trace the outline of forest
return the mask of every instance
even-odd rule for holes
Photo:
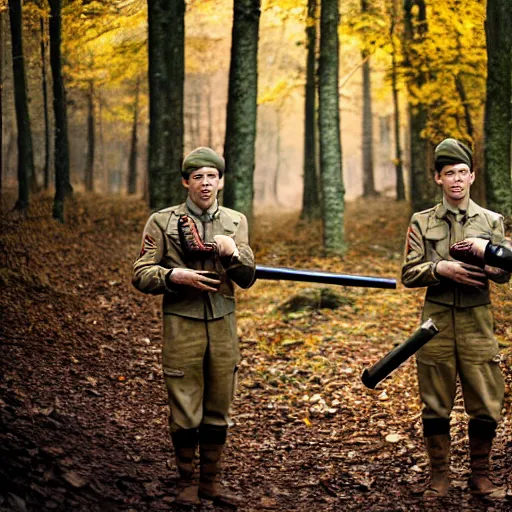
[[[500,348],[506,398],[491,457],[492,479],[506,490],[494,503],[470,494],[467,419],[460,385],[451,419],[451,489],[447,496],[426,503],[421,495],[431,473],[423,439],[421,405],[414,357],[372,391],[361,384],[361,373],[418,329],[425,289],[407,289],[399,282],[410,215],[434,206],[443,198],[434,180],[434,147],[450,136],[472,148],[475,178],[470,197],[480,206],[502,214],[507,238],[512,231],[512,4],[506,0],[71,0],[0,0],[0,511],[142,511],[175,509],[178,477],[168,430],[168,404],[162,369],[162,298],[141,295],[132,285],[132,266],[140,250],[141,235],[150,213],[185,201],[181,167],[184,156],[198,146],[211,147],[227,162],[219,201],[246,216],[256,264],[396,279],[396,290],[259,280],[248,290],[237,289],[237,334],[241,350],[238,386],[224,461],[223,483],[243,496],[242,511],[271,510],[508,510],[512,509],[511,407],[512,310],[511,285],[490,283],[494,318],[494,335]],[[221,509],[203,500],[202,510]]]

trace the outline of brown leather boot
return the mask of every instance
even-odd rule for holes
[[[225,442],[227,429],[208,425],[202,425],[200,431],[200,471],[199,496],[204,499],[213,501],[215,505],[223,506],[235,509],[242,503],[240,497],[225,490],[220,483],[221,467],[221,457]]]
[[[196,456],[196,451],[198,439],[198,434],[197,429],[189,429],[176,432],[171,435],[175,451],[177,468],[179,475],[177,485],[178,492],[176,498],[176,503],[183,507],[188,508],[196,507],[201,504],[198,494],[198,485],[197,476],[195,476]]]
[[[450,485],[449,475],[450,463],[450,438],[449,434],[440,434],[430,436],[425,438],[426,447],[431,467],[431,480],[429,486],[424,492],[423,497],[428,499],[442,497],[447,495]]]
[[[500,499],[504,497],[505,487],[496,487],[489,479],[490,454],[492,446],[492,437],[484,438],[470,435],[469,440],[470,448],[471,476],[469,481],[470,493],[476,496],[484,496],[493,499],[493,498]]]

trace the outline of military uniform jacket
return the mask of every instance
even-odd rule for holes
[[[451,244],[468,237],[480,237],[499,244],[504,242],[504,233],[503,216],[485,209],[470,200],[465,216],[458,223],[454,214],[442,203],[422,212],[415,213],[411,219],[407,235],[404,263],[402,267],[402,282],[407,287],[428,287],[425,300],[435,303],[464,308],[490,304],[488,281],[485,288],[466,286],[437,275],[435,271],[437,262],[441,260],[453,260],[448,253]],[[509,280],[511,274],[501,270],[489,275],[491,279],[501,284]]]
[[[255,280],[255,266],[253,253],[248,243],[248,224],[245,216],[238,212],[221,206],[217,208],[211,217],[211,222],[204,222],[183,203],[157,212],[152,215],[145,226],[140,254],[134,263],[133,272],[133,285],[142,292],[152,294],[163,294],[163,312],[185,317],[210,320],[222,317],[235,311],[234,283],[243,288],[248,288]],[[182,250],[178,229],[178,218],[183,215],[189,215],[194,219],[200,231],[204,233],[203,242],[212,242],[215,235],[225,235],[233,237],[239,251],[228,261],[221,261],[220,257],[216,254],[203,258],[193,259]],[[221,282],[218,293],[204,291],[188,286],[175,285],[166,279],[171,270],[178,267],[199,270],[210,270],[217,273]]]

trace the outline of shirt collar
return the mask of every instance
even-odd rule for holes
[[[462,211],[457,207],[450,204],[445,197],[442,198],[443,205],[446,211],[449,212],[454,213],[452,214],[457,215],[461,213],[465,213],[465,211]]]
[[[187,197],[186,201],[186,205],[190,212],[194,215],[201,218],[204,214],[208,214],[209,218],[213,218],[218,210],[218,202],[217,198],[212,205],[208,210],[204,211],[199,207],[188,197]]]
[[[444,197],[441,203],[439,203],[436,209],[436,217],[441,219],[446,217],[449,211],[450,212],[455,215],[464,212],[454,207],[449,204]],[[468,207],[465,213],[467,217],[471,217],[475,216],[479,214],[479,208],[477,204],[473,200],[469,199]]]

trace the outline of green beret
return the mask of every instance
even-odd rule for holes
[[[190,174],[193,170],[205,167],[209,167],[216,168],[219,172],[219,177],[222,177],[225,169],[225,162],[223,158],[210,148],[206,147],[200,147],[195,149],[186,156],[183,162],[181,173],[184,179],[188,179]]]
[[[444,166],[462,163],[466,164],[472,171],[472,152],[470,148],[461,142],[453,138],[446,138],[435,149],[434,156],[435,154],[435,170],[440,173]]]

